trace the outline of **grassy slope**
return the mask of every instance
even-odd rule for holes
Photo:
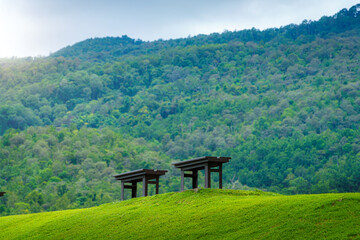
[[[322,238],[345,239],[360,238],[360,193],[307,195],[285,196],[254,191],[212,190],[199,190],[198,192],[190,191],[179,193],[169,193],[143,198],[139,198],[117,203],[106,204],[98,207],[83,209],[4,217],[0,218],[0,239],[104,239],[194,239],[198,238],[209,239],[255,239],[267,238],[286,239],[296,238],[309,239],[318,239]]]

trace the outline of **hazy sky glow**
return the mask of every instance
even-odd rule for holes
[[[360,2],[360,0],[267,0],[162,0],[133,0],[129,1],[117,0],[0,0],[0,57],[46,56],[51,52],[55,52],[61,48],[92,37],[117,36],[127,35],[132,38],[147,40],[165,39],[192,36],[199,34],[247,29],[254,27],[260,29],[283,26],[292,23],[301,23],[304,19],[317,20],[323,15],[330,16],[344,8],[348,8]]]

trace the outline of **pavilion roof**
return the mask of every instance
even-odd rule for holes
[[[163,175],[167,172],[168,172],[167,170],[163,170],[145,169],[140,169],[136,170],[119,174],[113,176],[118,180],[128,181],[133,180],[139,180],[143,177],[145,176],[150,177],[154,177]]]
[[[225,163],[230,161],[231,157],[220,157],[208,156],[204,156],[202,157],[196,158],[188,160],[173,163],[171,164],[178,168],[182,168],[189,167],[205,163]]]

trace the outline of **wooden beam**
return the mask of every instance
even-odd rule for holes
[[[192,187],[193,189],[198,188],[198,170],[193,170]]]
[[[143,177],[146,175],[144,174],[140,175],[140,174],[137,176],[132,176],[122,180],[129,183],[135,181],[141,182]]]
[[[181,170],[181,191],[184,191],[184,170]]]
[[[205,188],[211,188],[211,174],[210,169],[208,165],[205,165]]]
[[[148,194],[148,186],[146,177],[143,177],[142,181],[143,185],[143,195],[141,196],[147,196]]]
[[[183,169],[185,171],[191,171],[195,169],[200,169],[198,170],[203,169],[204,169],[205,166],[209,164],[206,163],[200,163],[202,164],[198,164],[189,166],[181,167],[181,169]]]
[[[132,198],[136,198],[137,196],[137,182],[135,181],[133,182],[132,183]]]
[[[198,164],[205,164],[209,163],[213,164],[220,163],[225,163],[230,161],[231,157],[219,157],[205,156],[203,157],[197,158],[179,162],[172,163],[177,168],[186,168],[190,167],[191,168],[195,168],[195,165]]]
[[[219,189],[222,189],[222,163],[219,167]]]
[[[154,194],[159,194],[159,177],[157,177],[156,180],[156,193]]]
[[[194,174],[184,174],[184,177],[189,177],[193,178],[194,176]]]
[[[121,201],[125,200],[124,199],[124,181],[121,181]]]
[[[136,177],[141,180],[142,176],[144,175],[148,176],[153,175],[158,175],[156,176],[164,175],[167,171],[168,170],[163,170],[145,169],[140,169],[136,170],[120,174],[116,175],[113,176],[118,180],[130,181],[131,178]]]

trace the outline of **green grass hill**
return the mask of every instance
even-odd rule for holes
[[[286,196],[258,191],[218,190],[200,189],[196,191],[187,191],[179,193],[169,193],[106,204],[92,208],[0,217],[0,239],[325,239],[360,239],[360,193],[305,195]]]

